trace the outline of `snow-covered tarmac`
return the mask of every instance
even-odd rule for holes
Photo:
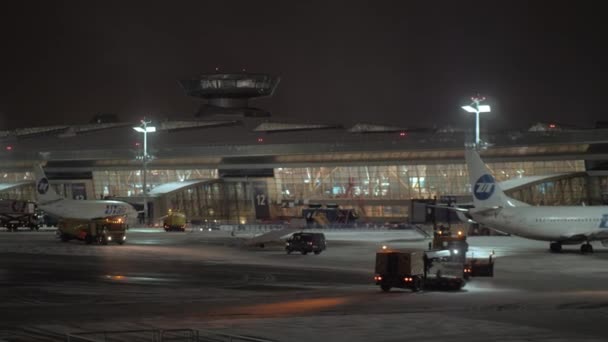
[[[548,244],[512,237],[473,237],[469,239],[470,251],[480,257],[494,251],[496,258],[495,278],[475,278],[460,292],[435,292],[411,293],[407,291],[380,292],[372,281],[375,251],[384,243],[394,248],[426,248],[428,242],[412,231],[327,231],[328,249],[320,255],[286,255],[279,244],[261,248],[242,247],[243,235],[232,236],[223,231],[171,233],[148,229],[130,229],[126,246],[88,246],[78,242],[60,243],[51,232],[0,232],[0,340],[14,341],[61,340],[67,331],[148,328],[192,328],[234,333],[281,341],[403,341],[407,340],[448,341],[606,341],[602,321],[608,317],[608,250],[596,244],[596,254],[583,256],[578,253],[578,246],[567,247],[563,254],[548,253]]]

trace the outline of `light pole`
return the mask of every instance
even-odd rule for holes
[[[480,141],[480,118],[479,114],[492,111],[489,105],[480,105],[480,102],[484,101],[486,98],[481,96],[471,97],[472,104],[465,106],[460,107],[470,113],[476,113],[476,130],[475,143],[476,147],[479,147]]]
[[[142,158],[143,168],[142,186],[143,194],[143,218],[144,224],[147,224],[147,213],[148,209],[147,202],[147,186],[146,182],[147,178],[147,164],[149,157],[147,151],[147,133],[156,132],[156,127],[147,125],[151,123],[151,121],[146,121],[145,118],[141,120],[141,125],[133,127],[134,130],[140,133],[144,133],[144,142],[143,147],[144,149]]]

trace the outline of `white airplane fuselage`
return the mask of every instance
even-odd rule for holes
[[[60,199],[44,204],[39,204],[39,208],[53,215],[65,218],[80,219],[91,219],[114,216],[125,216],[129,225],[135,224],[137,219],[137,212],[132,206],[125,202],[108,200],[81,200]]]
[[[569,206],[528,206],[526,207],[507,207],[489,211],[472,209],[469,213],[476,222],[501,231],[526,238],[545,241],[565,241],[579,235],[584,242],[583,236],[587,236],[589,241],[596,240],[602,240],[608,235],[608,206],[577,207]],[[592,237],[598,235],[598,239]],[[599,237],[602,233],[604,238]]]

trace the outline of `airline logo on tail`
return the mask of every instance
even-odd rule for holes
[[[47,179],[48,178],[43,177],[38,181],[37,188],[38,193],[42,195],[46,194],[49,188],[49,183]]]
[[[486,200],[491,197],[495,190],[495,182],[492,176],[488,174],[485,174],[479,178],[474,185],[473,193],[476,199],[481,200]]]

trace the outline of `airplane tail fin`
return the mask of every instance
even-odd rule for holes
[[[474,203],[475,208],[495,208],[511,206],[515,206],[515,201],[506,196],[492,175],[490,171],[481,159],[477,151],[473,149],[465,149],[465,156]]]
[[[40,164],[34,166],[34,174],[36,178],[36,197],[39,203],[43,204],[61,199],[63,198],[55,192],[53,188],[50,184]]]

